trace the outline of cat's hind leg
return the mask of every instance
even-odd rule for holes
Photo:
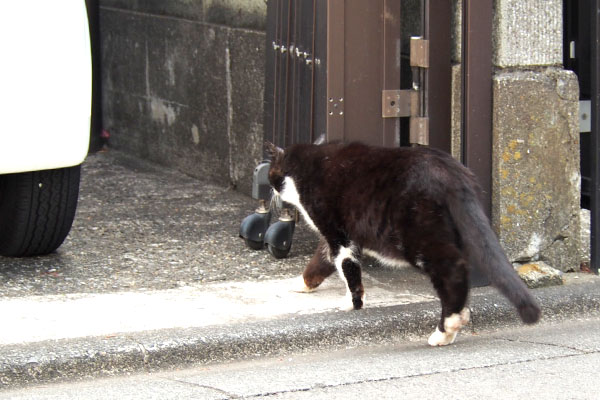
[[[347,296],[341,309],[346,310],[357,310],[362,308],[364,304],[364,288],[362,284],[360,261],[359,260],[360,255],[358,249],[351,244],[347,247],[343,246],[339,246],[334,256],[334,264],[340,276],[347,286]]]
[[[308,293],[313,291],[328,277],[336,271],[336,267],[332,260],[327,243],[323,240],[321,240],[312,258],[305,268],[301,277],[299,277],[298,282],[294,291]]]
[[[435,331],[429,338],[428,343],[432,346],[441,346],[453,343],[460,329],[469,322],[470,314],[469,308],[465,308],[468,295],[468,270],[465,261],[460,256],[452,257],[447,257],[448,253],[443,251],[439,253],[447,253],[444,259],[437,258],[434,264],[430,264],[426,265],[426,269],[440,298],[442,306],[442,312],[441,319]]]

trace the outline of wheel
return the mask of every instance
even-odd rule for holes
[[[70,230],[74,219],[78,199],[80,176],[80,166],[74,167],[14,174],[0,175],[0,255],[21,257],[26,256],[44,255],[52,252],[58,248],[63,242]]]
[[[260,250],[264,248],[264,243],[261,241],[256,241],[246,238],[245,237],[245,242],[248,247],[254,250]]]
[[[266,232],[264,241],[267,246],[268,250],[274,257],[279,259],[287,257],[291,249],[293,234],[295,226],[294,220],[280,220],[270,226]]]
[[[275,258],[280,259],[286,258],[290,251],[291,247],[291,246],[284,249],[276,248],[278,247],[273,247],[272,245],[268,244],[267,246],[269,253],[275,257]]]
[[[260,250],[264,248],[264,237],[270,221],[271,215],[268,211],[266,212],[256,212],[244,218],[240,226],[239,236],[244,239],[246,245],[253,250]]]

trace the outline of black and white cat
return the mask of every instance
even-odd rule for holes
[[[375,257],[385,264],[409,263],[423,269],[429,276],[441,300],[441,320],[428,341],[431,346],[452,344],[457,333],[469,320],[469,310],[466,306],[469,288],[469,268],[477,266],[488,275],[491,282],[517,309],[524,323],[536,323],[540,316],[540,307],[510,264],[480,205],[478,197],[480,190],[472,173],[446,153],[426,147],[404,148],[377,148],[358,143],[351,144],[295,145],[283,150],[267,143],[272,159],[268,178],[276,196],[296,207],[309,225],[322,236],[319,247],[302,274],[306,291],[312,291],[336,270],[348,286],[348,308],[361,309],[364,298],[360,261],[363,254]]]

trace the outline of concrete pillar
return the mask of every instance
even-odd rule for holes
[[[494,63],[496,70],[493,81],[493,224],[511,260],[522,263],[541,260],[563,271],[579,269],[580,191],[578,112],[579,89],[576,76],[571,72],[562,69],[562,0],[496,0],[494,19]]]
[[[555,268],[565,271],[579,268],[579,234],[580,224],[579,213],[580,189],[578,111],[578,85],[576,76],[571,72],[556,68],[547,68],[540,71],[508,71],[495,74],[493,85],[493,208],[492,213],[493,225],[511,261],[525,263],[541,259]]]

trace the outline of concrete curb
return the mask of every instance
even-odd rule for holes
[[[438,320],[439,306],[437,301],[368,309],[357,312],[334,312],[297,316],[262,322],[204,328],[172,329],[124,335],[51,341],[22,345],[3,346],[0,350],[0,385],[5,388],[93,377],[108,376],[218,362],[284,354],[290,352],[372,344],[426,336],[432,332]],[[600,282],[593,282],[538,289],[533,292],[543,306],[543,319],[547,321],[579,316],[600,315]],[[473,332],[521,324],[514,309],[499,293],[473,295],[470,302],[472,321],[467,330]]]

